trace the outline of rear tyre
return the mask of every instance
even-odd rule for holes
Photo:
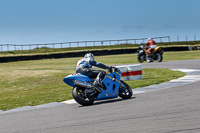
[[[132,97],[132,90],[128,84],[121,80],[121,84],[119,90],[119,96],[124,99],[128,99]]]
[[[163,59],[162,54],[158,53],[156,55],[156,61],[161,62],[162,62]]]
[[[75,87],[74,89],[73,87],[72,94],[72,95],[76,102],[84,106],[92,105],[94,102],[95,96],[94,95],[90,96],[85,93],[85,88]]]

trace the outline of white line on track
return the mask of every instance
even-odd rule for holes
[[[175,79],[168,82],[160,83],[162,84],[152,85],[145,87],[133,89],[133,94],[137,94],[142,93],[153,91],[165,89],[174,87],[187,84],[191,84],[189,83],[200,81],[200,70],[188,69],[173,69],[171,70],[177,71],[181,71],[186,73],[187,75],[178,79]]]

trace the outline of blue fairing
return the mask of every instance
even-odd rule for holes
[[[106,89],[104,90],[102,90],[102,92],[98,94],[97,98],[94,100],[99,100],[106,99],[115,98],[119,96],[119,92],[120,80],[121,72],[114,72],[116,73],[111,73],[106,75],[102,82],[105,86]],[[72,82],[75,80],[77,80],[85,82],[91,82],[95,81],[87,76],[80,74],[71,74],[73,75],[69,75],[64,78],[63,81],[67,84],[73,87],[75,87],[75,84]]]
[[[108,76],[107,74],[104,80],[103,79],[103,84],[105,85],[107,89],[106,90],[102,90],[102,91],[98,96],[96,100],[100,100],[105,99],[114,98],[118,97],[119,93],[120,79],[121,72],[117,73],[110,73]],[[113,78],[114,76],[116,80],[113,80]]]
[[[74,83],[73,82],[74,80],[78,80],[86,82],[93,81],[95,81],[87,76],[80,74],[72,74],[67,76],[62,80],[65,82],[65,83],[73,87],[75,87]]]

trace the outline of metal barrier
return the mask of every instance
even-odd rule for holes
[[[0,52],[7,51],[18,51],[29,50],[33,50],[38,51],[36,50],[41,49],[48,50],[50,48],[55,50],[59,48],[64,48],[81,47],[98,46],[104,46],[126,44],[138,44],[147,42],[147,39],[149,38],[140,38],[138,39],[130,39],[112,40],[106,40],[92,41],[88,41],[70,42],[55,43],[37,44],[0,44]],[[161,37],[151,37],[157,42],[170,42],[170,36],[163,36]]]

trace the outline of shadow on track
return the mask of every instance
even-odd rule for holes
[[[112,103],[119,102],[127,100],[135,99],[137,97],[133,97],[129,99],[124,99],[120,98],[112,99],[102,100],[94,102],[94,104],[90,105],[89,106],[94,106],[103,104],[107,104]],[[84,106],[80,105],[79,107],[88,107],[88,106]]]

